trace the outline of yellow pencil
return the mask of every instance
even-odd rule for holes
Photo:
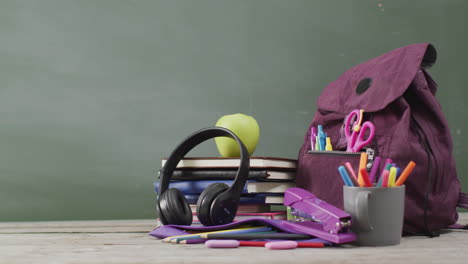
[[[388,178],[388,182],[387,187],[393,187],[395,186],[395,182],[396,178],[397,168],[395,167],[391,167]]]
[[[242,231],[251,231],[253,232],[259,230],[263,230],[267,227],[270,231],[272,227],[261,226],[259,227],[245,227],[233,229],[221,230],[214,231],[208,232],[198,233],[185,235],[173,236],[162,239],[162,242],[170,242],[173,240],[183,239],[196,238],[203,234],[225,233],[237,232]]]
[[[360,160],[358,172],[358,182],[360,187],[364,187],[365,185],[365,183],[362,177],[362,175],[360,171],[364,168],[365,170],[367,163],[367,159],[368,157],[366,153],[364,152],[362,152],[360,156]]]

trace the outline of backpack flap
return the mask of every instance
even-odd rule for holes
[[[397,98],[403,95],[415,77],[417,72],[422,68],[427,68],[433,65],[436,59],[436,49],[430,44],[425,43],[421,44],[415,44],[399,48],[384,54],[352,68],[347,71],[335,81],[329,84],[319,97],[317,104],[319,109],[329,111],[346,114],[357,108],[363,109],[367,112],[375,112],[381,110]]]

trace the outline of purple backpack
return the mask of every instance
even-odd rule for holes
[[[404,231],[410,234],[423,234],[436,237],[439,230],[455,224],[458,217],[456,206],[468,208],[468,196],[462,193],[452,152],[452,141],[449,128],[435,95],[438,86],[426,70],[436,61],[436,50],[431,44],[414,44],[394,50],[349,69],[335,81],[329,84],[318,98],[318,108],[306,133],[298,158],[297,186],[310,191],[319,198],[343,209],[342,180],[337,169],[343,162],[349,161],[356,169],[359,165],[360,153],[346,152],[346,139],[344,135],[343,120],[354,109],[365,109],[363,119],[375,124],[375,137],[362,151],[366,151],[370,154],[367,166],[372,165],[372,156],[379,156],[383,159],[391,158],[396,165],[403,168],[412,160],[417,164],[413,171],[405,183],[406,189]],[[334,151],[312,151],[310,138],[311,128],[321,124],[324,130],[331,139]],[[384,165],[381,161],[379,172]]]

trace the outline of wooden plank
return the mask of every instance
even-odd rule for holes
[[[0,234],[0,263],[128,263],[202,263],[206,264],[215,263],[309,263],[313,262],[322,263],[337,263],[358,262],[362,264],[387,263],[465,263],[468,258],[467,244],[468,238],[468,231],[457,230],[447,232],[436,238],[418,237],[407,237],[403,238],[400,245],[388,247],[357,247],[349,245],[335,248],[317,249],[296,249],[292,251],[273,251],[263,248],[256,248],[246,247],[235,249],[209,249],[201,245],[184,245],[166,244],[144,233],[69,233],[46,233],[59,228],[70,228],[80,230],[87,230],[88,226],[92,226],[98,230],[106,230],[110,227],[128,227],[135,226],[145,232],[151,230],[155,224],[154,220],[126,220],[122,221],[81,221],[49,222],[37,223],[42,228],[44,233],[23,234],[14,232],[18,228],[28,230],[34,230],[36,223],[1,223],[2,230],[10,233]],[[468,213],[460,214],[460,223],[468,223]]]
[[[154,220],[110,220],[106,221],[62,221],[40,222],[8,222],[0,223],[0,233],[74,233],[81,232],[103,233],[115,232],[113,233],[122,232],[148,232],[156,227],[158,221]]]

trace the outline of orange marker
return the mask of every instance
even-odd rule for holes
[[[361,171],[364,167],[365,170],[367,163],[367,159],[368,157],[366,153],[364,152],[362,152],[360,156],[360,160],[358,172],[358,178],[359,186],[364,187],[365,185],[364,180],[363,182]]]
[[[360,174],[363,180],[364,184],[365,185],[360,187],[373,187],[371,182],[370,181],[367,171],[365,168],[363,168],[360,170]]]
[[[416,163],[412,161],[410,161],[401,174],[395,184],[395,186],[400,186],[405,182],[409,175],[412,171],[416,165]]]

